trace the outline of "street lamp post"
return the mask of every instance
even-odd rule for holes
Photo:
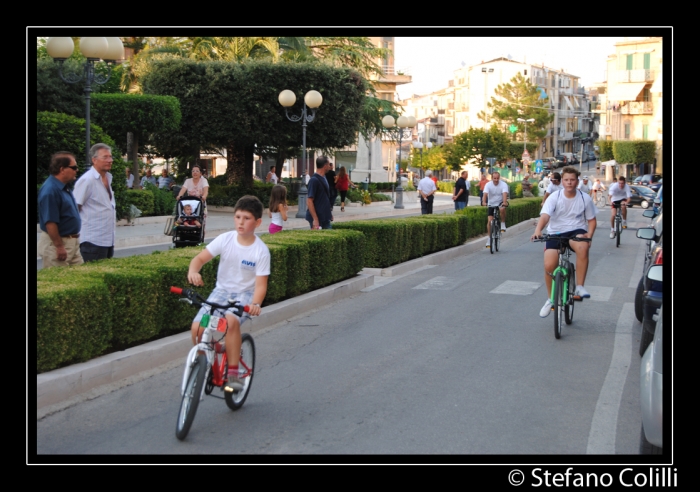
[[[285,114],[288,119],[293,122],[302,121],[303,135],[302,141],[303,149],[304,173],[302,177],[301,184],[298,194],[298,211],[295,218],[305,218],[307,209],[306,198],[307,200],[308,190],[306,186],[305,179],[308,169],[306,147],[306,131],[307,123],[313,122],[317,108],[321,105],[323,100],[322,96],[318,91],[312,90],[307,92],[304,99],[301,115],[290,115],[287,110],[296,103],[296,96],[292,90],[283,90],[279,95],[278,99],[280,103],[285,109]],[[308,114],[307,107],[311,109],[311,115]]]
[[[401,185],[400,167],[402,148],[402,140],[405,134],[408,139],[412,134],[412,130],[416,125],[416,118],[413,116],[400,116],[396,122],[391,115],[387,115],[382,119],[382,123],[389,133],[398,138],[399,142],[399,160],[396,166],[397,175],[396,192],[396,202],[394,208],[397,209],[403,209],[403,189]]]
[[[524,135],[524,148],[523,155],[527,151],[526,147],[527,137],[527,123],[531,123],[536,122],[534,118],[525,119],[521,118],[517,118],[518,123],[519,122],[523,122],[525,130]]]
[[[83,66],[83,74],[75,73],[63,73],[64,61],[73,54],[74,44],[71,37],[49,37],[46,46],[47,52],[59,65],[59,75],[64,82],[72,84],[85,80],[85,86],[84,90],[86,110],[86,168],[90,168],[91,160],[89,155],[90,147],[90,94],[92,90],[92,84],[104,85],[111,78],[111,65],[124,58],[124,50],[122,41],[117,37],[86,37],[80,39],[80,51],[87,59]],[[95,73],[95,63],[104,60],[108,65],[109,71],[106,75]]]

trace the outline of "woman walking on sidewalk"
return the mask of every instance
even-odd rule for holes
[[[357,186],[350,180],[346,170],[345,166],[341,166],[337,175],[336,178],[335,188],[339,191],[340,197],[341,212],[344,212],[344,206],[347,193],[350,186],[357,189]]]

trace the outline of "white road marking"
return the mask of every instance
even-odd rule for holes
[[[437,276],[412,288],[414,289],[441,290],[452,290],[466,279],[462,279],[442,276]]]
[[[613,353],[607,375],[601,388],[592,420],[587,447],[587,454],[615,454],[615,448],[618,414],[623,390],[630,364],[632,352],[633,323],[635,319],[633,303],[624,303],[616,326]]]
[[[532,295],[543,283],[537,282],[521,281],[507,280],[498,286],[489,293],[498,294],[523,295]]]

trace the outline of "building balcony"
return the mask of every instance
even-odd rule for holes
[[[384,65],[381,67],[382,71],[382,75],[378,79],[379,82],[389,83],[393,83],[399,85],[408,83],[412,82],[411,72],[410,68],[397,69],[392,65]]]
[[[626,82],[652,82],[655,77],[655,71],[650,69],[634,69],[632,70],[618,70],[614,72],[614,78],[615,82],[621,83]]]
[[[620,112],[622,114],[634,115],[637,114],[653,114],[653,106],[652,102],[635,101],[631,101],[621,107]]]

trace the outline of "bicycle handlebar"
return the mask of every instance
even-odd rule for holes
[[[232,299],[228,300],[228,305],[222,305],[214,303],[208,301],[195,291],[190,289],[182,288],[174,286],[171,286],[170,291],[172,293],[185,296],[185,301],[198,307],[200,307],[204,304],[208,305],[213,309],[218,309],[225,311],[233,306],[235,308],[235,314],[240,317],[243,312],[250,312],[250,306],[244,306]]]
[[[587,242],[591,242],[592,238],[578,237],[564,237],[556,235],[544,235],[539,238],[532,239],[533,242],[544,242],[550,240],[557,240],[560,242],[573,240],[574,241]]]

